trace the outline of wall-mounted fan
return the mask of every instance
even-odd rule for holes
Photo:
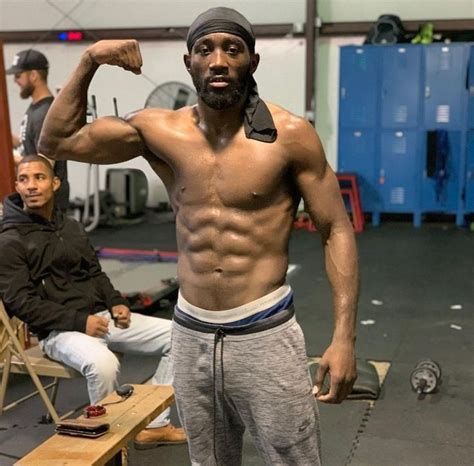
[[[145,103],[145,107],[154,107],[171,109],[176,110],[185,106],[189,106],[194,105],[197,101],[197,95],[194,89],[187,85],[180,82],[170,81],[157,86],[148,97]]]

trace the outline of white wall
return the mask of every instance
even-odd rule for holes
[[[90,95],[96,95],[99,116],[114,114],[113,97],[117,97],[120,116],[143,107],[148,96],[156,85],[173,80],[193,85],[182,63],[182,56],[185,51],[184,43],[179,41],[161,41],[159,42],[142,42],[141,47],[144,63],[142,76],[137,76],[117,68],[105,66],[99,69],[90,87]],[[286,38],[258,40],[257,52],[261,53],[261,61],[256,76],[262,98],[277,103],[299,115],[304,115],[304,76],[305,42],[301,39]],[[61,86],[73,70],[85,46],[84,44],[55,44],[47,43],[37,47],[48,57],[50,64],[49,84],[52,91]],[[150,192],[148,204],[153,207],[159,202],[167,202],[167,196],[162,183],[143,159],[136,159],[116,166],[139,168],[146,173],[149,183]],[[22,101],[18,94],[18,87],[14,84],[12,76],[7,76],[7,83],[12,131],[18,132],[20,121],[29,101]],[[69,178],[71,186],[71,198],[77,197],[84,198],[86,194],[85,180],[87,165],[74,162],[69,162]],[[16,52],[24,48],[26,44],[7,44],[4,51],[7,67],[11,62]],[[106,167],[100,167],[102,188],[104,187]]]
[[[318,12],[323,21],[330,22],[338,22],[373,21],[382,14],[395,14],[400,16],[402,20],[447,19],[474,19],[474,0],[318,0]]]
[[[306,0],[85,0],[81,2],[74,0],[0,0],[0,30],[44,30],[65,28],[120,28],[174,26],[188,26],[196,15],[208,8],[216,6],[226,6],[238,9],[252,22],[256,24],[283,23],[305,23]],[[397,14],[404,20],[431,19],[474,19],[474,0],[318,0],[319,15],[325,22],[350,21],[374,21],[380,14],[387,13]],[[64,17],[67,12],[69,17]]]
[[[122,28],[176,26],[188,26],[198,14],[209,8],[217,6],[225,6],[237,9],[255,24],[284,23],[299,23],[304,22],[306,0],[148,0],[85,0],[69,14],[69,18],[64,18],[64,12],[68,12],[78,4],[78,0],[4,0],[0,0],[0,30],[50,30],[54,24],[59,22],[58,28]]]

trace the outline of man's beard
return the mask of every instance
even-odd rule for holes
[[[28,99],[32,95],[34,90],[34,86],[31,84],[29,83],[25,85],[25,86],[21,88],[20,93],[20,97],[23,99]]]
[[[199,96],[207,106],[215,110],[222,110],[233,107],[235,105],[241,100],[242,96],[246,95],[251,76],[249,72],[244,75],[239,77],[235,80],[229,81],[227,86],[224,88],[215,89],[207,82],[195,75],[192,75],[192,79],[197,92]]]

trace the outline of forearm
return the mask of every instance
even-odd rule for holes
[[[15,166],[16,166],[20,163],[23,158],[19,153],[14,153],[13,155]]]
[[[357,306],[359,290],[359,278],[357,252],[355,240],[351,225],[347,222],[340,226],[332,227],[324,243],[325,252],[326,270],[332,288],[334,312],[334,326],[333,341],[354,343],[356,338],[356,324]]]
[[[54,101],[49,110],[43,125],[38,146],[39,152],[52,159],[66,159],[70,149],[71,141],[80,129],[86,125],[87,121],[87,94],[89,86],[99,65],[94,62],[86,51],[82,56],[79,64],[68,81]]]

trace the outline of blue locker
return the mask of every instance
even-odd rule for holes
[[[414,212],[417,207],[417,189],[418,177],[417,172],[418,134],[416,130],[408,131],[383,131],[381,137],[381,150],[380,171],[379,175],[380,193],[383,200],[382,212]]]
[[[474,213],[474,130],[468,131],[467,146],[466,169],[465,203],[465,213]]]
[[[470,52],[469,59],[469,64],[467,82],[469,95],[468,114],[468,128],[474,129],[474,45],[469,47]]]
[[[459,190],[461,178],[461,131],[448,131],[448,140],[449,154],[447,158],[446,169],[446,177],[442,182],[437,184],[436,177],[429,177],[426,144],[425,140],[422,152],[425,156],[424,157],[425,166],[423,168],[423,175],[421,185],[421,208],[423,212],[435,212],[456,213],[459,206]]]
[[[456,44],[444,45],[432,44],[425,47],[425,128],[430,129],[459,129],[464,124],[463,99],[465,95],[466,79],[466,69],[465,48],[464,44]]]
[[[382,54],[382,88],[381,97],[382,127],[387,128],[400,128],[415,127],[419,124],[420,106],[421,76],[421,60],[422,46],[391,46],[383,49]]]
[[[339,134],[339,154],[338,171],[356,173],[358,177],[358,182],[361,198],[362,210],[365,212],[372,212],[380,209],[381,205],[381,201],[377,189],[377,175],[376,168],[377,164],[375,146],[375,131],[372,129],[362,129],[358,130],[348,129],[340,129]]]
[[[347,128],[361,128],[374,127],[376,124],[377,102],[378,62],[378,49],[374,46],[366,46],[362,47],[349,46],[340,48],[340,97],[339,116],[340,126]]]
[[[456,213],[456,224],[461,225],[463,212],[474,212],[474,44],[432,44],[424,46],[407,44],[388,46],[349,46],[341,48],[339,128],[339,151],[338,170],[358,173],[360,179],[363,207],[365,211],[373,213],[376,220],[381,212],[413,212],[415,225],[419,224],[422,212]],[[449,151],[446,161],[446,176],[440,176],[439,167],[433,171],[433,143],[431,131],[447,130]],[[439,164],[441,152],[435,151],[435,164]],[[429,158],[426,152],[430,145]]]

